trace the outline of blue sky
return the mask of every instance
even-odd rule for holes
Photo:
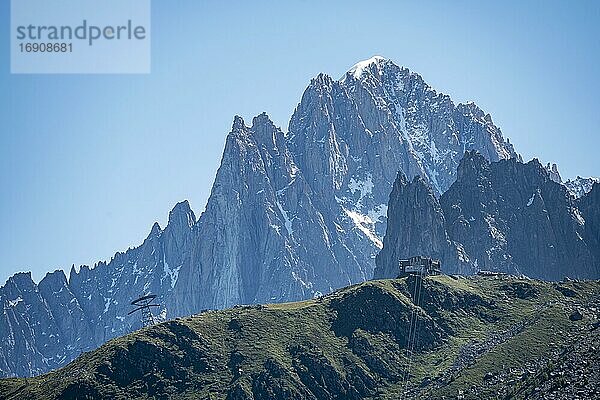
[[[0,282],[20,270],[32,270],[37,281],[48,271],[108,259],[116,252],[141,243],[156,220],[164,227],[169,209],[179,200],[188,199],[198,216],[204,208],[234,114],[249,118],[265,110],[284,129],[310,78],[323,71],[337,79],[356,62],[378,53],[421,74],[428,83],[458,101],[472,100],[489,113],[526,160],[535,157],[557,163],[564,177],[600,175],[599,95],[600,91],[600,1],[439,2],[361,1],[240,1],[152,0],[152,73],[147,75],[11,75],[9,48],[9,1],[0,1]]]

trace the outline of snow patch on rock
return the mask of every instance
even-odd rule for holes
[[[376,247],[380,249],[383,248],[383,243],[380,238],[376,235],[375,230],[375,225],[373,221],[368,215],[364,215],[354,211],[343,209],[347,216],[351,219],[354,224],[367,238],[373,242]]]

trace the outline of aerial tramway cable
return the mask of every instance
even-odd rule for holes
[[[417,275],[415,275],[415,284],[413,292],[413,302],[414,306],[411,313],[408,340],[406,349],[407,367],[404,376],[403,383],[404,389],[403,394],[403,398],[405,398],[408,392],[408,385],[410,377],[414,356],[415,345],[417,340],[417,335],[420,324],[418,309],[422,298],[423,270]]]
[[[406,388],[407,381],[409,372],[410,346],[413,331],[413,325],[415,318],[415,312],[416,308],[414,306],[411,310],[411,314],[409,322],[409,330],[406,345],[406,359],[407,361],[405,370],[403,376],[402,383],[402,387]],[[415,285],[413,291],[413,303],[416,298],[417,292],[417,283],[415,280]],[[406,389],[403,390],[406,391]],[[404,398],[404,392],[403,395]]]

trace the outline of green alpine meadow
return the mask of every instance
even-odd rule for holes
[[[4,399],[151,399],[155,398],[244,400],[275,399],[394,399],[410,398],[451,399],[480,399],[595,398],[600,394],[598,390],[600,351],[600,283],[596,281],[567,281],[552,283],[506,276],[466,277],[440,275],[423,278],[412,276],[399,279],[377,280],[354,285],[315,299],[291,303],[243,306],[217,311],[208,311],[151,326],[108,342],[95,351],[84,353],[65,367],[37,377],[0,380],[0,397]]]

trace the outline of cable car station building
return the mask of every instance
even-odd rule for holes
[[[430,275],[441,275],[441,265],[440,260],[434,259],[430,257],[420,256],[415,256],[408,259],[399,260],[399,271],[400,269],[399,278],[411,275],[427,276]]]

